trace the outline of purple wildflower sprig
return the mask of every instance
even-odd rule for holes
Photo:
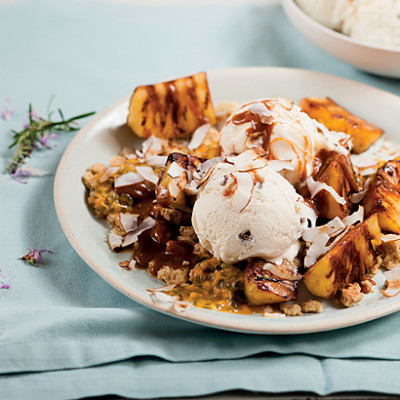
[[[11,287],[9,283],[12,278],[11,279],[7,279],[2,273],[2,269],[0,269],[0,289],[10,289],[10,287]]]
[[[34,266],[38,266],[39,264],[42,260],[42,253],[47,253],[51,254],[52,253],[50,250],[46,249],[41,249],[37,250],[33,248],[30,248],[28,253],[21,258],[22,259],[24,260],[28,263]]]
[[[65,120],[62,110],[58,109],[60,121],[55,122],[51,120],[53,112],[48,111],[47,119],[38,116],[30,103],[29,105],[28,116],[29,120],[28,123],[24,125],[22,131],[11,131],[14,135],[14,140],[9,147],[10,148],[16,146],[17,148],[11,163],[7,167],[8,172],[12,175],[17,173],[21,165],[25,163],[25,159],[30,157],[33,151],[37,148],[41,146],[45,148],[50,148],[48,141],[50,139],[55,139],[57,135],[57,132],[69,132],[78,130],[79,128],[76,121],[90,116],[94,114],[93,112],[82,114]]]

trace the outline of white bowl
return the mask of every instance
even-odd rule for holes
[[[376,74],[396,78],[400,78],[400,50],[373,45],[357,40],[328,28],[322,25],[310,17],[298,6],[294,0],[282,0],[283,7],[287,16],[298,31],[316,46],[333,57],[352,65],[360,69]]]

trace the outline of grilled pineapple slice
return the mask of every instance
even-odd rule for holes
[[[191,203],[194,199],[190,194],[188,188],[188,172],[193,173],[201,162],[201,159],[180,153],[171,153],[168,157],[165,170],[164,170],[156,187],[156,191],[155,191],[157,202],[160,206],[178,209],[182,211],[191,211]]]
[[[191,76],[181,78],[171,81],[144,86],[140,86],[135,89],[130,102],[127,124],[139,137],[147,138],[153,134],[157,137],[167,139],[187,137],[194,132],[196,128],[207,122],[214,124],[216,123],[216,117],[208,85],[206,73],[202,72]]]
[[[383,231],[396,234],[400,234],[400,160],[391,160],[379,168],[375,176],[372,181],[364,199],[363,204],[365,208],[366,216],[377,212],[380,227]]]
[[[323,190],[316,194],[314,198],[314,203],[318,211],[319,217],[331,219],[338,217],[342,219],[350,213],[352,206],[350,199],[351,193],[358,191],[358,185],[350,159],[344,155],[334,153],[330,156],[326,157],[320,169],[314,178],[317,181],[325,183],[332,187],[338,194],[346,200],[346,204],[339,204],[328,191]]]
[[[247,267],[244,274],[244,293],[249,304],[254,306],[268,304],[279,303],[294,300],[297,295],[297,280],[282,279],[268,270],[263,269],[265,262],[261,260],[251,261]],[[275,265],[282,273],[292,278],[297,275],[297,267],[285,261],[282,265]]]
[[[353,147],[352,151],[357,154],[364,152],[366,150],[384,134],[383,130],[378,128],[371,124],[355,116],[345,109],[340,106],[331,99],[327,97],[328,98],[305,98],[300,101],[299,105],[309,116],[324,124],[329,130],[344,132],[350,135],[353,143]]]
[[[365,280],[367,275],[375,273],[374,268],[377,262],[377,257],[372,247],[381,245],[381,233],[378,221],[377,215],[374,214],[351,230],[329,251],[316,262],[304,275],[303,280],[309,291],[314,295],[325,298],[332,298],[337,292],[348,284]]]

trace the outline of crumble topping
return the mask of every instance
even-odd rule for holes
[[[300,305],[295,303],[296,304],[285,303],[281,303],[280,306],[280,310],[287,316],[301,316],[302,314],[302,309]]]
[[[316,300],[311,299],[303,302],[302,301],[301,308],[302,312],[305,313],[319,313],[323,312],[323,306],[321,302]]]
[[[340,302],[346,307],[351,307],[356,304],[360,302],[363,299],[364,295],[361,291],[361,286],[357,283],[353,283],[348,285],[344,288],[341,291]]]
[[[188,268],[180,269],[174,269],[168,266],[165,266],[158,270],[157,275],[157,279],[161,280],[165,282],[169,285],[169,284],[173,284],[180,285],[187,282],[188,280],[188,276],[189,270]]]

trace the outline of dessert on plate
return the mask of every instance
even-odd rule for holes
[[[382,130],[352,114],[329,98],[305,98],[296,105],[290,99],[264,97],[240,105],[228,100],[214,108],[205,72],[188,77],[136,88],[130,102],[127,124],[136,135],[144,139],[140,150],[127,146],[106,165],[98,163],[88,168],[83,177],[89,207],[97,217],[107,220],[111,227],[108,242],[112,252],[130,248],[131,258],[119,264],[125,269],[142,268],[165,284],[151,293],[156,297],[160,294],[203,308],[241,313],[261,313],[265,315],[299,315],[303,312],[322,312],[321,299],[338,299],[346,308],[359,303],[366,294],[375,290],[374,276],[380,267],[386,268],[386,286],[381,295],[390,297],[400,292],[400,157],[400,149],[385,141]],[[300,301],[298,291],[300,286],[307,287],[308,299]]]

